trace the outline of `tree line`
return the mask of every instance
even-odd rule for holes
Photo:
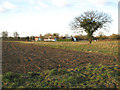
[[[60,36],[59,33],[55,33],[51,34],[52,33],[47,33],[44,35],[40,34],[39,36],[41,39],[42,40],[45,38],[43,37],[56,36],[56,39],[59,41],[73,41],[73,37],[76,38],[76,41],[84,40],[88,40],[89,42],[88,36],[86,35],[81,35],[83,34],[72,36],[70,36],[67,34]],[[2,39],[5,40],[10,40],[17,41],[15,40],[20,41],[28,41],[35,40],[33,39],[37,36],[33,36],[19,37],[19,36],[18,32],[14,32],[13,35],[13,37],[10,36],[9,38],[8,33],[7,31],[4,31],[0,34],[2,35]],[[99,36],[94,36],[92,37],[94,41],[95,40],[120,40],[120,34],[113,34],[109,36],[104,35],[101,31],[99,34]]]

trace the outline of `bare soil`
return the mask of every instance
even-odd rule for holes
[[[32,44],[25,44],[13,42],[3,42],[2,45],[2,71],[3,73],[11,71],[12,72],[26,73],[27,72],[41,72],[45,70],[49,70],[55,68],[60,68],[64,69],[73,68],[77,67],[81,65],[88,65],[86,64],[90,63],[94,65],[99,64],[106,64],[104,65],[112,64],[114,65],[119,60],[115,57],[101,54],[91,53],[81,52],[69,50],[60,49],[48,47],[40,46]]]

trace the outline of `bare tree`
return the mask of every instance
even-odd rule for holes
[[[8,36],[8,32],[6,31],[4,31],[1,33],[3,38],[7,38]]]
[[[15,38],[18,38],[19,36],[18,32],[14,32],[13,35]]]
[[[72,29],[73,30],[78,33],[82,32],[86,32],[88,37],[88,38],[90,45],[93,39],[93,33],[101,29],[102,27],[105,31],[107,26],[107,25],[112,22],[111,17],[107,14],[102,12],[94,11],[88,11],[86,12],[85,12],[79,16],[74,18],[74,20],[70,25]]]

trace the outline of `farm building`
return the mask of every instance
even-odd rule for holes
[[[56,37],[54,36],[45,36],[44,39],[44,41],[56,41]]]
[[[36,36],[35,39],[35,41],[41,41],[40,37]]]

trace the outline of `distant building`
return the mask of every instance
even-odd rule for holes
[[[77,41],[75,37],[73,37],[73,40],[76,42]]]
[[[41,41],[41,38],[37,36],[35,37],[35,41]]]
[[[56,36],[45,36],[44,39],[44,41],[57,41]]]

